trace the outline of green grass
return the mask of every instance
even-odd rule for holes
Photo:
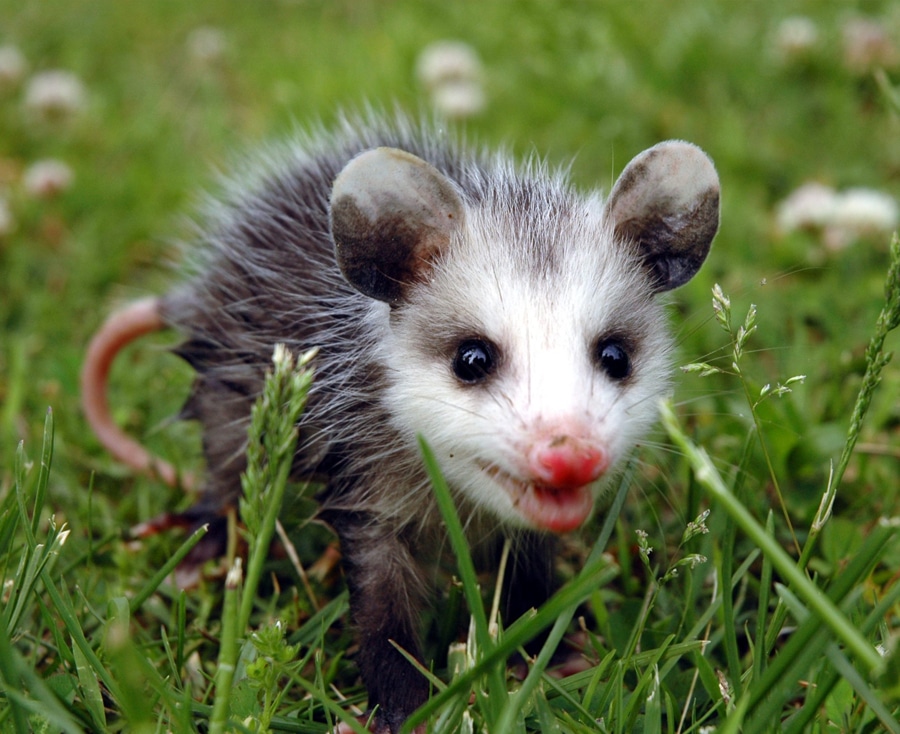
[[[191,498],[117,466],[89,433],[78,407],[78,373],[86,341],[115,303],[166,289],[186,221],[215,174],[244,152],[366,102],[418,109],[428,103],[414,76],[415,58],[428,42],[449,37],[468,41],[484,60],[488,108],[465,124],[468,136],[568,163],[579,186],[608,188],[629,157],[664,138],[691,139],[712,154],[723,182],[722,228],[702,273],[672,297],[680,363],[700,365],[680,374],[664,427],[649,439],[596,524],[568,542],[559,564],[567,585],[535,615],[498,628],[492,613],[493,578],[473,576],[461,537],[450,533],[459,567],[428,627],[434,695],[425,712],[433,731],[545,732],[900,731],[900,659],[894,651],[900,625],[900,550],[895,519],[900,513],[900,371],[887,355],[898,347],[897,247],[886,232],[860,237],[840,252],[827,251],[816,232],[778,233],[776,204],[809,179],[843,189],[861,185],[900,197],[900,68],[855,72],[842,61],[842,25],[857,13],[877,17],[900,46],[900,14],[891,2],[651,2],[277,0],[115,3],[110,0],[0,0],[0,42],[18,45],[33,72],[61,67],[77,74],[87,91],[85,108],[72,118],[41,123],[23,111],[23,84],[0,88],[0,191],[17,222],[0,246],[0,731],[323,731],[365,702],[355,676],[345,590],[330,559],[330,535],[308,519],[312,501],[276,477],[280,444],[261,453],[259,486],[286,492],[282,516],[300,563],[265,554],[275,517],[252,526],[247,578],[211,576],[187,594],[172,587],[166,577],[193,540],[167,533],[134,546],[123,538],[125,529],[166,509],[187,507]],[[200,470],[196,428],[169,421],[187,392],[191,373],[163,348],[173,340],[164,334],[122,354],[112,376],[112,401],[119,424],[185,469]],[[65,161],[76,174],[73,187],[49,201],[29,197],[20,181],[27,165],[50,156]],[[806,14],[817,22],[821,43],[803,59],[785,62],[772,49],[778,21],[792,14]],[[592,668],[561,680],[545,675],[552,650],[564,635],[582,626]],[[503,660],[542,628],[549,639],[522,681],[508,677]],[[220,29],[228,43],[223,57],[209,64],[191,57],[187,39],[200,26]],[[473,614],[467,646],[455,643],[467,609]]]

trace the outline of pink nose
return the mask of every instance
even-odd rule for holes
[[[546,486],[561,489],[566,489],[580,487],[591,483],[600,477],[606,470],[609,464],[608,456],[603,450],[580,439],[566,436],[558,436],[537,443],[532,448],[529,455],[529,467],[536,481]]]

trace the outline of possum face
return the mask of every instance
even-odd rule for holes
[[[650,149],[629,165],[604,208],[598,198],[578,198],[557,180],[518,179],[506,172],[467,207],[450,182],[429,165],[404,153],[380,149],[359,157],[339,176],[332,199],[332,224],[340,263],[349,281],[370,296],[391,303],[390,322],[378,354],[390,382],[383,399],[396,429],[411,441],[420,433],[433,448],[450,485],[506,524],[563,532],[579,527],[591,514],[600,481],[642,436],[655,419],[656,401],[667,389],[669,344],[663,314],[653,294],[684,282],[702,262],[714,233],[718,207],[718,182],[706,156],[688,144],[671,144],[673,150]]]
[[[667,391],[669,345],[660,308],[654,303],[648,278],[634,256],[613,246],[611,229],[603,225],[600,208],[589,203],[574,211],[558,212],[542,219],[539,227],[523,226],[491,205],[471,212],[452,254],[435,263],[431,281],[395,311],[385,354],[392,383],[385,397],[398,428],[423,435],[435,451],[449,484],[506,522],[560,532],[577,528],[591,514],[599,480],[631,449],[654,421],[656,399]]]

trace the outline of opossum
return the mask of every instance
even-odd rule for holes
[[[345,121],[335,132],[310,134],[270,152],[251,179],[237,177],[208,215],[193,249],[194,273],[164,295],[137,302],[109,319],[91,343],[83,373],[84,408],[108,450],[124,462],[175,481],[174,470],[125,436],[111,421],[104,396],[107,368],[120,347],[143,332],[170,327],[185,337],[175,351],[197,371],[182,417],[201,421],[207,470],[200,502],[190,515],[195,520],[220,516],[238,497],[249,416],[277,342],[298,353],[316,347],[315,380],[300,429],[292,476],[322,478],[321,515],[337,532],[359,643],[358,664],[377,732],[394,732],[427,697],[429,684],[391,643],[422,659],[417,620],[430,595],[428,570],[445,541],[416,440],[423,436],[439,460],[473,544],[502,536],[514,537],[509,612],[513,617],[546,599],[552,590],[553,535],[577,529],[590,518],[604,482],[655,421],[657,400],[669,390],[671,341],[658,294],[688,282],[705,260],[719,224],[719,180],[712,162],[696,145],[665,141],[635,156],[608,194],[576,192],[565,172],[535,158],[516,164],[507,153],[476,150],[429,123],[368,118]]]

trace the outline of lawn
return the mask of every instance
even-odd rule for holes
[[[284,0],[226,1],[0,0],[0,575],[0,731],[325,731],[343,712],[364,706],[344,588],[328,530],[307,522],[313,504],[289,484],[281,517],[307,578],[280,552],[266,554],[266,521],[247,532],[250,558],[264,564],[258,581],[226,584],[223,560],[191,591],[178,591],[166,573],[186,539],[174,531],[131,543],[127,529],[168,509],[186,509],[192,498],[117,464],[91,434],[79,408],[79,370],[88,338],[117,305],[167,289],[183,269],[180,250],[205,195],[256,150],[368,106],[428,112],[435,95],[416,71],[422,50],[441,40],[463,41],[477,55],[483,108],[455,110],[467,138],[522,158],[534,154],[569,168],[578,187],[608,189],[631,156],[664,139],[698,143],[715,161],[722,184],[722,226],[699,276],[670,296],[678,369],[670,412],[610,494],[610,510],[567,540],[558,570],[568,584],[546,608],[498,636],[479,626],[491,604],[494,578],[466,578],[464,552],[429,625],[428,649],[435,662],[431,730],[505,732],[900,731],[900,541],[900,368],[883,356],[900,346],[900,244],[892,243],[900,194],[900,8],[892,2],[653,2]],[[166,350],[178,337],[160,333],[125,351],[111,375],[111,400],[118,423],[185,471],[202,472],[197,426],[172,420],[189,390],[191,370]],[[576,635],[591,666],[561,681],[544,674],[547,654],[531,661],[528,677],[506,676],[504,660],[524,639],[559,620],[550,635]],[[468,649],[457,644],[471,608],[480,604]]]

